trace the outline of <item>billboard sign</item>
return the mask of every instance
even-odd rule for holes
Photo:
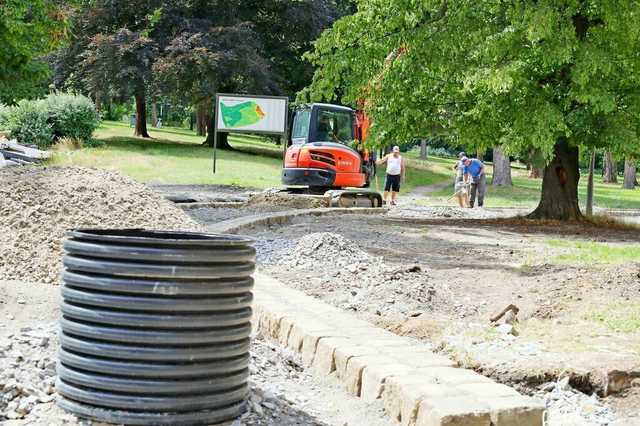
[[[249,95],[217,94],[216,99],[216,131],[228,132],[266,133],[283,135],[286,133],[288,101],[287,97],[274,97]]]

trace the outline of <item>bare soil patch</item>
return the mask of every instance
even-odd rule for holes
[[[640,330],[635,328],[633,306],[640,306],[640,263],[613,265],[558,262],[559,257],[571,249],[549,245],[549,239],[578,242],[597,242],[623,247],[638,243],[638,230],[624,227],[612,229],[582,222],[559,225],[518,219],[495,219],[407,218],[397,213],[386,216],[356,216],[300,218],[285,226],[253,231],[258,241],[259,259],[264,270],[282,281],[333,304],[356,312],[370,321],[397,333],[425,339],[461,362],[497,380],[530,392],[566,376],[573,387],[588,393],[598,392],[602,394],[633,388],[639,381],[633,377],[640,371]],[[396,283],[382,274],[358,276],[358,258],[338,249],[309,253],[299,250],[304,238],[323,232],[336,234],[385,265],[401,269],[408,265],[417,265],[427,279]],[[509,304],[516,304],[520,311],[512,326],[495,328],[488,319]],[[358,303],[358,295],[372,281],[385,290],[380,293],[364,292],[367,304]],[[433,295],[422,300],[411,298],[412,283]],[[638,420],[640,411],[625,410],[623,402],[615,405],[622,415]],[[606,410],[585,419],[596,423],[608,417]],[[577,397],[573,399],[579,413],[585,401]],[[618,321],[627,328],[616,329]]]

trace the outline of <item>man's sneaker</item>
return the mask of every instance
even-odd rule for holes
[[[391,201],[391,205],[396,206],[397,206],[397,203],[395,201]]]
[[[386,206],[387,205],[387,201],[383,200],[382,202],[382,206]]]

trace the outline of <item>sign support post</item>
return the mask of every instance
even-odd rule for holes
[[[284,149],[286,153],[286,141],[288,110],[288,97],[217,93],[215,104],[213,159],[213,173],[216,174],[218,132],[222,132],[270,134],[279,135],[283,140]],[[223,103],[226,110],[222,111]]]

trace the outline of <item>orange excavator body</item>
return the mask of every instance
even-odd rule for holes
[[[324,104],[312,104],[299,107],[294,113],[293,123],[291,131],[290,145],[286,152],[282,177],[283,184],[287,186],[303,186],[319,189],[363,188],[368,186],[373,173],[372,163],[368,152],[365,148],[363,135],[367,130],[361,125],[366,122],[357,115],[364,116],[350,108],[336,105]]]

